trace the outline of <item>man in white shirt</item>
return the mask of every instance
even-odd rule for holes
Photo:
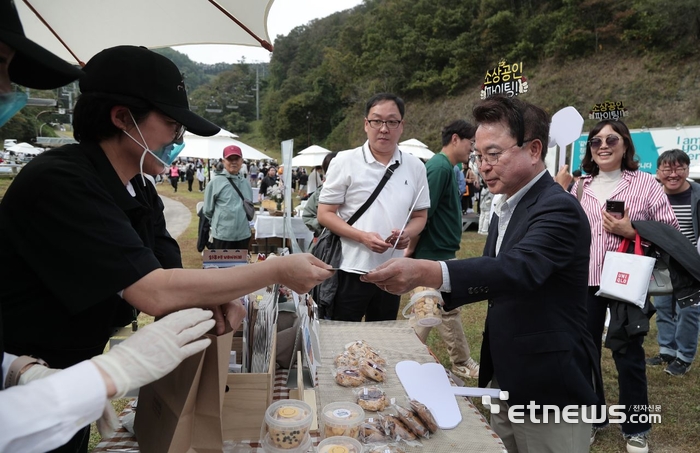
[[[402,256],[411,238],[415,238],[425,227],[430,200],[425,167],[419,159],[398,149],[398,141],[403,131],[404,101],[393,94],[382,93],[374,96],[366,103],[364,125],[368,140],[359,148],[339,153],[329,166],[328,175],[319,199],[318,222],[341,237],[343,255],[338,274],[338,288],[334,301],[319,301],[326,311],[325,316],[336,320],[359,321],[364,317],[366,321],[395,320],[398,312],[400,297],[382,290],[371,284],[359,281],[361,276],[394,256]],[[369,198],[387,172],[392,176],[364,214],[351,226],[347,222]],[[408,224],[402,229],[408,217]]]

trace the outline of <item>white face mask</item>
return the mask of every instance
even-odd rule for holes
[[[185,146],[184,141],[180,138],[180,143],[174,141],[161,147],[159,150],[151,150],[145,140],[131,112],[129,111],[132,120],[143,143],[141,143],[132,136],[125,130],[123,132],[136,143],[144,149],[144,151],[140,159],[139,171],[141,175],[144,186],[145,184],[145,179],[143,175],[143,164],[147,153],[150,153],[162,166],[161,172],[170,166],[170,165],[177,157]]]

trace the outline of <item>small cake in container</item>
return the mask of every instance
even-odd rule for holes
[[[288,450],[295,449],[305,442],[312,422],[313,414],[311,407],[305,402],[298,400],[281,400],[270,405],[266,411],[265,416],[265,420],[271,445],[277,448]]]
[[[324,437],[343,436],[351,437],[357,439],[359,435],[360,427],[364,421],[365,415],[364,411],[359,405],[349,402],[335,402],[327,405],[323,408],[321,416],[324,426]]]

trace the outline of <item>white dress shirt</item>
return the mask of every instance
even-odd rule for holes
[[[544,174],[548,170],[543,170],[512,196],[510,197],[504,197],[497,200],[494,197],[494,204],[492,204],[492,212],[499,216],[498,233],[496,248],[496,256],[499,253],[503,238],[508,227],[511,217],[519,202],[523,197],[531,188]],[[444,261],[440,261],[443,279],[443,283],[439,289],[442,292],[451,292],[451,282],[447,267]]]
[[[89,361],[85,361],[42,379],[33,381],[26,385],[13,387],[0,391],[0,451],[4,453],[18,453],[45,452],[56,448],[68,442],[78,430],[96,420],[102,415],[107,399],[107,391],[103,378],[95,365]],[[9,364],[17,357],[6,353],[3,362],[3,370],[6,374]]]

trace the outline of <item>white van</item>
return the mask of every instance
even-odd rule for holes
[[[6,139],[4,140],[3,149],[7,149],[8,147],[13,146],[17,144],[17,139]]]

